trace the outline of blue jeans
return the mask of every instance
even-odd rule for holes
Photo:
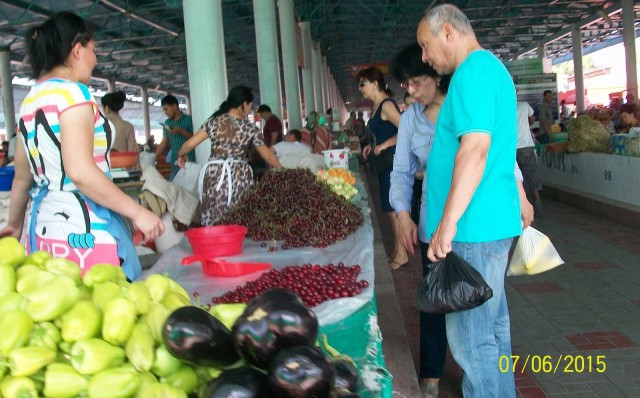
[[[452,243],[452,249],[480,272],[493,291],[493,297],[478,307],[468,310],[446,314],[446,329],[450,349],[455,360],[464,372],[462,387],[464,398],[484,397],[491,398],[499,397],[504,398],[515,397],[515,387],[514,376],[511,370],[511,347],[509,314],[504,287],[505,274],[512,238],[497,241],[480,243]],[[502,356],[507,356],[510,370],[502,374],[499,369],[499,359]]]

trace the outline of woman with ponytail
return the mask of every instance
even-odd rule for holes
[[[187,141],[182,146],[178,154],[178,164],[184,168],[187,160],[187,154],[207,138],[211,139],[211,153],[208,163],[202,167],[199,180],[199,189],[202,213],[201,224],[206,225],[211,225],[221,218],[231,205],[239,201],[245,192],[253,183],[253,174],[247,158],[247,153],[251,145],[255,147],[256,151],[270,166],[278,168],[282,167],[272,151],[266,146],[260,130],[246,118],[252,109],[253,95],[250,89],[244,86],[236,86],[230,91],[226,100],[222,102],[217,111],[206,120],[198,131]]]
[[[372,144],[367,145],[362,149],[362,154],[365,159],[369,158],[372,171],[378,176],[381,208],[391,223],[394,243],[394,250],[389,259],[389,265],[392,270],[401,268],[408,264],[409,259],[405,249],[401,244],[396,217],[389,198],[390,186],[390,177],[392,169],[400,117],[400,111],[398,106],[391,96],[392,94],[385,82],[383,74],[378,68],[370,67],[359,72],[357,78],[359,89],[365,99],[371,100],[374,104],[371,117],[367,125],[372,135]]]
[[[152,241],[165,230],[160,219],[118,188],[111,180],[109,157],[114,136],[109,121],[98,111],[98,106],[88,87],[92,71],[97,62],[95,42],[83,19],[71,12],[62,12],[53,16],[40,25],[32,28],[26,35],[29,61],[32,69],[31,77],[37,80],[24,100],[20,110],[18,142],[15,155],[16,173],[11,192],[11,204],[8,225],[0,234],[20,238],[24,222],[25,211],[31,194],[32,205],[27,237],[29,251],[46,250],[58,257],[65,257],[78,263],[84,272],[96,263],[109,263],[121,267],[130,280],[136,279],[142,271],[131,237],[120,216],[127,216],[148,242]]]

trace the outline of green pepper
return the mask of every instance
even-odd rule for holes
[[[74,280],[66,276],[56,275],[52,282],[26,295],[28,302],[26,311],[35,322],[49,321],[57,318],[71,308],[78,300],[80,296],[80,291]]]
[[[148,385],[157,384],[158,380],[156,376],[154,375],[149,371],[145,371],[138,373],[138,375],[140,380],[140,384],[138,392],[135,396],[139,396],[142,390],[144,390]]]
[[[27,299],[23,297],[23,296],[16,292],[11,292],[5,296],[0,299],[0,319],[4,313],[14,310],[25,310],[27,303]]]
[[[9,355],[11,375],[16,377],[31,376],[49,364],[55,361],[57,354],[57,352],[46,347],[29,346],[14,349]]]
[[[69,311],[62,316],[61,334],[64,341],[69,342],[74,342],[80,340],[97,336],[101,330],[102,322],[102,315],[100,311],[92,301],[78,301]]]
[[[4,378],[0,384],[0,393],[3,398],[38,398],[38,394],[36,385],[34,381],[27,377],[15,377],[9,376]]]
[[[29,342],[29,346],[37,346],[46,347],[54,350],[58,350],[58,344],[61,340],[61,335],[59,329],[53,324],[49,322],[42,322],[34,325],[31,334]]]
[[[86,392],[88,387],[88,379],[84,376],[78,373],[71,365],[64,363],[52,363],[47,367],[44,378],[44,388],[43,393],[46,398],[73,398]]]
[[[231,304],[218,304],[213,306],[209,309],[209,313],[222,322],[228,329],[232,328],[236,321],[243,313],[247,305],[243,303],[235,303]]]
[[[36,265],[30,264],[23,264],[15,269],[16,276],[16,280],[17,280],[21,278],[25,275],[35,271],[39,271],[43,270],[42,268]]]
[[[83,283],[88,287],[92,287],[97,284],[107,282],[126,281],[126,276],[120,267],[115,266],[110,264],[96,264],[91,267],[85,274],[82,279]]]
[[[0,253],[2,253],[2,257],[0,257],[0,264],[4,264],[15,268],[17,266],[23,263],[26,257],[25,248],[16,238],[12,237],[4,237],[0,239]]]
[[[191,300],[191,297],[183,287],[175,281],[170,278],[167,278],[170,290],[183,296],[188,300]]]
[[[131,366],[123,366],[115,368],[109,369],[100,372],[94,375],[89,382],[88,390],[90,398],[126,398],[134,396],[138,390],[140,385],[140,380],[137,372]]]
[[[80,280],[82,275],[82,271],[79,265],[72,261],[62,258],[52,258],[45,261],[44,265],[44,269],[54,274],[59,275],[64,275],[69,277],[75,280]]]
[[[125,351],[130,363],[139,371],[146,372],[150,370],[155,359],[155,342],[147,325],[143,322],[139,322],[134,327],[130,337],[125,346]]]
[[[136,281],[129,285],[125,292],[125,296],[135,304],[137,313],[141,315],[145,314],[149,311],[151,304],[151,300],[150,293],[146,285],[141,281]]]
[[[47,260],[52,258],[51,254],[46,251],[35,251],[28,255],[25,260],[23,265],[34,265],[40,267],[44,267],[44,264]]]
[[[109,301],[105,306],[102,327],[102,338],[109,343],[116,345],[122,345],[128,340],[136,323],[137,315],[136,309],[134,303],[123,297],[116,297]]]
[[[164,345],[161,345],[157,347],[155,354],[155,360],[152,366],[151,371],[156,375],[160,377],[167,377],[178,370],[181,367],[182,363],[181,361],[170,354]]]
[[[108,281],[106,282],[100,283],[93,286],[93,290],[92,299],[93,303],[97,306],[97,308],[103,311],[107,303],[114,298],[121,296],[122,287],[116,283],[112,281]]]
[[[82,374],[95,374],[105,369],[121,365],[124,361],[125,355],[124,351],[121,347],[114,346],[101,339],[94,338],[84,339],[73,344],[70,354],[72,367]]]
[[[175,309],[191,305],[190,301],[180,294],[172,291],[168,291],[163,298],[162,303],[165,307],[171,311],[175,310]]]
[[[4,314],[0,320],[0,353],[4,356],[8,356],[10,352],[16,348],[24,346],[28,342],[33,325],[33,321],[26,312],[19,310],[13,310]]]
[[[144,282],[149,290],[151,297],[152,301],[158,303],[162,302],[165,295],[169,290],[169,285],[168,278],[162,275],[158,274],[151,274]]]
[[[16,288],[16,274],[14,269],[12,266],[5,264],[0,264],[0,298],[1,298],[12,292],[15,292]]]
[[[149,312],[142,317],[143,322],[149,327],[152,336],[157,343],[162,343],[162,332],[164,324],[171,313],[164,305],[160,304],[155,304],[150,308]]]
[[[166,378],[166,382],[175,388],[179,389],[183,391],[188,394],[192,392],[197,388],[199,384],[199,380],[197,375],[193,368],[185,364],[177,370],[168,376]]]
[[[39,268],[32,272],[25,274],[21,275],[17,280],[16,285],[16,291],[21,294],[26,295],[50,283],[55,279],[56,275],[44,270]]]
[[[155,382],[147,384],[141,386],[136,395],[135,398],[187,398],[187,394],[183,391],[175,388],[167,384]]]

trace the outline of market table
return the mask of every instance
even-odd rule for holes
[[[355,203],[362,209],[364,221],[360,228],[343,240],[322,249],[310,247],[271,251],[249,238],[244,239],[242,254],[224,258],[228,261],[259,262],[270,262],[275,269],[280,269],[287,265],[343,263],[347,265],[359,264],[362,270],[358,279],[366,279],[370,284],[359,296],[326,301],[313,308],[320,322],[320,334],[326,334],[330,345],[353,358],[360,369],[363,388],[359,393],[364,397],[392,397],[391,376],[385,367],[381,344],[382,337],[378,325],[377,309],[374,292],[373,231],[368,205],[366,200],[367,194],[358,171],[357,159],[351,158],[350,168],[356,175],[359,194]],[[198,292],[203,303],[208,303],[210,299],[258,277],[260,272],[240,277],[218,278],[205,275],[198,264],[187,266],[180,266],[181,259],[192,254],[188,241],[184,237],[178,244],[167,250],[154,266],[143,274],[143,278],[152,273],[166,273],[191,293]]]

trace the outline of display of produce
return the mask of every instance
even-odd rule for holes
[[[212,299],[212,303],[246,303],[250,300],[268,290],[276,287],[288,289],[300,296],[305,305],[312,307],[328,300],[344,297],[352,297],[360,294],[362,289],[369,286],[368,280],[356,280],[362,268],[358,265],[346,266],[340,262],[338,265],[330,264],[324,266],[307,264],[301,266],[295,265],[287,266],[280,270],[273,269],[264,273],[256,280],[247,282],[244,286],[239,286],[234,290]]]
[[[568,128],[569,140],[567,145],[567,149],[569,153],[585,152],[610,153],[610,135],[606,128],[598,121],[587,115],[581,115],[576,118],[570,120]]]
[[[349,200],[355,196],[359,191],[354,186],[356,181],[355,178],[351,172],[347,170],[339,168],[331,168],[327,170],[321,170],[316,174],[319,179],[327,183],[331,188],[335,192]]]
[[[268,171],[259,182],[247,192],[244,198],[234,206],[219,220],[218,224],[240,224],[248,227],[247,235],[256,240],[272,240],[283,241],[282,249],[311,246],[323,248],[345,238],[363,223],[364,218],[359,208],[331,190],[328,185],[319,181],[312,172],[302,169],[286,169]]]

